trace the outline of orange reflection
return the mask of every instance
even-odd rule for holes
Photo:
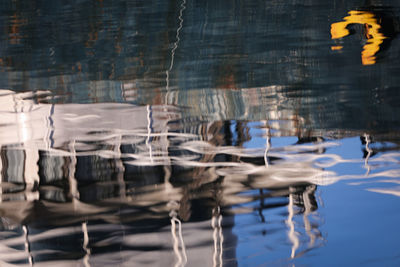
[[[365,29],[365,35],[367,39],[367,43],[363,46],[362,57],[362,64],[367,65],[376,64],[376,59],[375,54],[380,50],[380,46],[386,38],[380,31],[381,27],[375,16],[372,12],[364,11],[349,11],[349,16],[343,17],[343,21],[331,24],[331,33],[332,39],[336,39],[344,37],[350,34],[349,30],[347,28],[348,25],[353,24],[360,24],[364,25]],[[331,50],[340,50],[339,46],[334,46]]]
[[[331,50],[341,50],[343,47],[344,46],[331,46]]]
[[[22,39],[25,36],[21,35],[21,27],[25,25],[27,22],[27,20],[25,19],[21,19],[19,15],[20,14],[14,13],[15,14],[11,16],[10,23],[11,24],[9,28],[9,40],[11,44],[19,44]]]

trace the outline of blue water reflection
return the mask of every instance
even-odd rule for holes
[[[83,0],[68,2],[11,0],[0,3],[0,189],[0,266],[278,266],[399,265],[400,259],[397,251],[400,190],[400,130],[399,58],[400,5],[383,1],[306,1],[201,1]]]

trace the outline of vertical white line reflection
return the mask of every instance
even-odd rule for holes
[[[216,215],[214,215],[212,216],[211,225],[213,229],[213,239],[214,243],[213,260],[213,267],[216,267],[217,265],[217,260],[218,246],[217,233],[217,229],[215,225],[216,217]]]
[[[33,258],[32,254],[30,250],[30,245],[28,235],[28,229],[26,225],[23,225],[22,227],[24,234],[25,239],[24,243],[25,251],[27,252],[28,256],[29,265],[32,266],[33,266]]]
[[[267,157],[270,147],[271,142],[270,137],[270,129],[268,128],[266,128],[266,146],[265,150],[264,157],[265,166],[268,167],[269,167],[268,157]]]
[[[369,135],[365,133],[364,135],[365,141],[365,148],[367,152],[367,156],[366,156],[364,165],[367,170],[365,176],[368,176],[370,172],[371,168],[368,162],[369,159],[373,151],[369,148],[369,143],[370,145],[371,140]]]
[[[291,258],[294,258],[296,253],[296,251],[299,246],[299,240],[295,231],[294,220],[293,222],[294,212],[294,204],[293,195],[291,192],[289,195],[288,214],[288,218],[286,222],[289,227],[288,237],[292,244],[291,254]],[[290,191],[292,191],[292,188],[289,188]]]
[[[68,169],[69,173],[68,177],[70,189],[70,194],[72,198],[73,205],[75,205],[76,201],[76,199],[79,199],[79,193],[77,183],[77,179],[76,181],[75,174],[77,161],[75,147],[75,140],[72,140],[69,145],[69,147],[71,154],[70,159],[71,161]]]
[[[182,258],[180,254],[179,247],[179,243],[178,239],[176,235],[176,226],[174,218],[172,216],[171,221],[171,233],[173,241],[173,250],[177,259],[175,266],[180,266],[182,262]]]
[[[115,149],[114,149],[118,156],[115,158],[116,164],[118,168],[118,174],[117,179],[119,186],[119,197],[125,199],[126,197],[126,184],[124,180],[124,177],[125,167],[122,161],[121,156],[121,150],[122,136],[120,133],[117,137],[116,143],[115,145]]]
[[[153,163],[153,158],[152,147],[150,143],[150,136],[152,132],[151,119],[151,109],[150,105],[148,105],[146,106],[147,114],[147,132],[146,145],[149,150],[149,155],[151,163]]]
[[[177,261],[175,265],[175,267],[181,266],[185,266],[187,262],[187,257],[185,245],[183,240],[182,227],[181,222],[177,217],[176,211],[172,210],[170,214],[171,218],[171,233],[173,241],[173,248]],[[178,225],[178,237],[176,234],[176,222]],[[180,244],[181,249],[180,251],[179,246]]]
[[[87,227],[87,222],[82,222],[82,226],[83,238],[83,250],[85,251],[85,255],[83,258],[83,263],[85,267],[90,267],[89,258],[89,257],[91,253],[90,249],[88,247],[89,241],[89,237]]]
[[[311,202],[309,197],[312,191],[315,187],[316,186],[309,186],[303,193],[303,197],[304,207],[305,209],[303,214],[303,218],[305,229],[306,232],[310,239],[309,247],[311,247],[314,245],[316,237],[315,236],[312,232],[311,224],[308,217],[311,212],[312,207]]]
[[[179,238],[181,246],[183,258],[183,265],[182,263],[183,267],[187,262],[187,256],[186,251],[185,244],[183,240],[182,228],[181,221],[176,218],[175,219],[178,223],[178,230]]]
[[[169,69],[166,72],[166,95],[165,104],[168,104],[169,78],[169,72],[172,70],[174,63],[175,52],[178,47],[179,42],[180,40],[179,33],[183,26],[183,12],[186,8],[185,3],[186,5],[186,0],[183,0],[180,6],[180,10],[178,20],[179,18],[179,27],[177,28],[176,35],[176,40],[171,51],[171,61]]]
[[[220,207],[217,207],[213,212],[212,220],[211,221],[211,225],[213,229],[213,239],[214,243],[213,260],[213,267],[220,266],[224,265],[223,264],[223,242],[224,240],[222,230],[222,216],[220,213]]]
[[[219,250],[220,248],[219,256],[220,266],[223,266],[223,258],[222,260],[223,252],[223,242],[224,240],[222,230],[222,216],[220,213],[218,222],[219,234]]]

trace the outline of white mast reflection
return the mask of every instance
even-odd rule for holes
[[[291,193],[289,195],[288,214],[288,218],[286,222],[289,228],[288,237],[292,244],[291,255],[292,260],[294,258],[296,254],[296,250],[298,249],[300,243],[299,240],[297,232],[295,230],[295,224],[293,220],[294,214],[294,202],[293,195],[292,191],[295,190],[291,187],[290,186],[289,190]]]

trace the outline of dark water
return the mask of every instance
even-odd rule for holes
[[[10,1],[0,2],[0,260],[0,266],[363,266],[398,266],[400,262],[399,238],[400,206],[400,4],[393,1],[215,1],[85,1]]]

